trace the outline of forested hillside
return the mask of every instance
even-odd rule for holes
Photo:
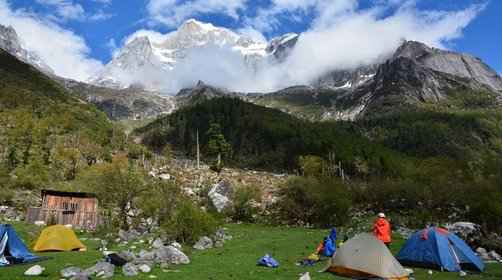
[[[136,132],[144,135],[144,144],[160,151],[166,144],[171,143],[176,148],[184,150],[189,156],[194,156],[196,151],[196,135],[198,130],[203,152],[207,152],[209,139],[207,131],[213,123],[218,123],[225,138],[232,146],[232,151],[227,158],[230,163],[243,167],[294,171],[298,166],[298,156],[307,155],[327,156],[330,152],[335,156],[336,160],[345,163],[345,169],[348,175],[359,175],[362,171],[371,174],[392,175],[399,167],[396,163],[401,160],[407,161],[403,156],[377,144],[372,143],[364,137],[361,130],[353,124],[340,122],[336,123],[316,123],[298,119],[286,113],[248,103],[236,98],[224,98],[213,99],[178,111],[171,115],[157,120]],[[364,165],[366,170],[361,170],[360,165]]]
[[[76,167],[83,164],[91,164],[110,156],[107,147],[111,146],[114,139],[113,126],[104,114],[93,106],[73,97],[55,82],[31,66],[20,61],[4,51],[0,50],[0,173],[0,177],[12,179],[12,183],[18,184],[22,187],[41,187],[49,185],[53,179],[74,179]],[[10,172],[14,177],[8,176]]]
[[[500,204],[491,198],[501,198],[502,190],[499,183],[502,172],[501,151],[502,130],[500,109],[496,107],[484,109],[457,108],[450,106],[416,107],[406,111],[400,110],[374,118],[366,119],[355,122],[311,122],[299,119],[280,111],[259,106],[233,98],[216,98],[180,110],[169,116],[163,117],[135,132],[143,137],[143,143],[157,151],[161,151],[166,147],[183,150],[190,157],[196,156],[196,136],[198,130],[203,159],[207,161],[215,157],[212,151],[214,127],[220,127],[221,137],[232,147],[226,155],[226,163],[243,167],[279,170],[323,177],[341,177],[339,170],[329,174],[330,167],[343,168],[343,176],[351,187],[352,198],[356,204],[370,201],[380,208],[395,211],[411,211],[412,215],[421,215],[416,221],[425,221],[433,216],[444,217],[450,212],[443,208],[447,200],[447,209],[470,205],[469,214],[478,221],[493,225],[495,221],[500,220]],[[428,210],[419,210],[425,203]]]

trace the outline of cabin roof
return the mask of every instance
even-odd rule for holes
[[[70,192],[51,190],[42,190],[41,193],[42,197],[46,196],[47,195],[58,196],[63,197],[67,197],[86,198],[96,198],[96,195],[92,193],[76,192]]]

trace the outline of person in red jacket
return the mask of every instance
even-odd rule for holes
[[[392,240],[391,239],[391,226],[384,213],[379,213],[373,227],[373,233],[376,238],[380,240],[388,247],[390,244]]]

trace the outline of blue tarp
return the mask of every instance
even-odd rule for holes
[[[485,266],[482,261],[471,249],[465,242],[454,234],[444,229],[435,227],[431,227],[414,233],[407,241],[398,254],[396,258],[404,265],[429,267],[436,268],[452,272],[457,272],[463,269],[483,271]]]
[[[278,261],[273,258],[269,255],[268,254],[263,257],[259,259],[257,264],[261,266],[264,266],[273,268],[277,268],[279,265]]]
[[[0,240],[6,240],[6,245],[4,248],[0,248],[4,252],[0,252],[0,258],[7,260],[12,259],[16,263],[24,263],[33,262],[39,260],[39,258],[31,253],[18,236],[14,229],[11,225],[0,224]],[[9,265],[4,263],[0,262],[0,266]]]

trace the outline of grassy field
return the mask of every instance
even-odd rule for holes
[[[158,279],[278,279],[298,279],[300,274],[309,271],[313,279],[344,279],[328,273],[321,273],[317,272],[325,267],[326,263],[320,263],[312,267],[301,267],[294,264],[311,253],[321,238],[326,235],[327,231],[280,227],[268,227],[256,225],[227,225],[228,231],[234,238],[226,243],[224,247],[200,252],[187,249],[185,250],[191,258],[192,263],[184,266],[174,266],[164,271],[157,267],[149,274],[144,274],[134,279],[151,279],[148,275],[156,275]],[[85,252],[53,253],[39,254],[51,257],[51,259],[38,263],[46,268],[44,275],[35,279],[59,279],[59,271],[66,266],[74,265],[84,268],[91,266],[102,256],[96,249],[99,242],[88,236],[82,236],[89,250]],[[502,279],[502,264],[488,264],[486,273],[470,275],[461,279]],[[33,264],[4,268],[0,268],[0,279],[23,279],[23,272]],[[415,279],[422,279],[459,279],[458,273],[446,273],[434,272],[431,278],[427,275],[426,270],[415,269]],[[280,263],[280,267],[276,269],[265,268],[256,266],[257,259],[267,253],[272,254]],[[14,224],[17,230],[23,239],[32,241],[37,234],[33,227],[22,224]],[[398,237],[391,248],[395,254],[404,241]],[[115,279],[131,279],[123,276],[117,268]]]

